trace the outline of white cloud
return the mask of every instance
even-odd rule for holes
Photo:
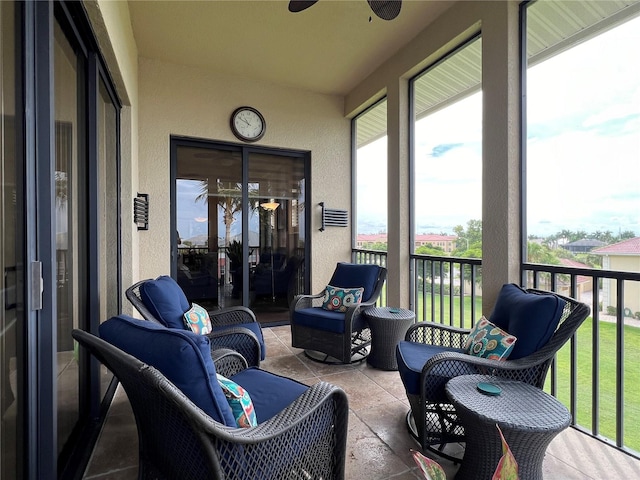
[[[527,155],[527,220],[529,233],[548,235],[563,229],[594,231],[599,230],[631,230],[640,233],[640,62],[634,60],[640,40],[640,16],[625,24],[529,69],[527,81],[527,123],[530,136]],[[415,178],[419,186],[415,191],[416,224],[433,226],[433,231],[444,231],[457,224],[465,224],[470,219],[481,218],[481,188],[482,96],[479,92],[416,123]],[[364,184],[359,187],[358,198],[359,218],[380,218],[380,202],[386,202],[386,140],[384,150],[367,152],[367,167],[357,174]]]

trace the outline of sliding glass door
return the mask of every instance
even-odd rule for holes
[[[120,311],[119,202],[119,103],[92,39],[82,3],[74,2],[23,2],[1,1],[0,10],[0,262],[2,270],[0,333],[0,479],[80,478],[106,410],[100,408],[112,375],[77,346],[70,333],[75,327],[96,333],[100,321]]]
[[[22,183],[20,173],[24,165],[24,158],[20,150],[21,126],[17,96],[20,79],[17,58],[21,50],[15,43],[17,27],[15,20],[15,5],[11,2],[0,2],[0,97],[0,263],[2,270],[0,297],[2,312],[0,319],[0,479],[19,478],[22,471],[18,461],[18,425],[24,402],[18,384],[23,378],[22,362],[18,362],[18,325],[23,323],[24,308],[19,299],[22,288],[22,277],[19,273],[23,265],[24,252],[21,247],[22,223],[17,221],[23,206]]]
[[[306,228],[308,224],[306,207],[308,160],[308,153],[259,148],[184,139],[172,139],[173,175],[175,239],[173,250],[175,277],[190,301],[210,309],[238,305],[250,306],[264,322],[286,322],[289,302],[295,294],[304,291],[306,286],[305,263],[307,256]]]
[[[306,205],[305,200],[306,182],[304,162],[290,156],[250,151],[248,169],[251,206],[249,226],[251,257],[249,262],[250,270],[250,280],[249,287],[251,308],[261,313],[263,322],[277,322],[281,319],[283,310],[288,311],[289,304],[295,294],[303,291],[304,269],[304,261],[306,256],[305,215]]]

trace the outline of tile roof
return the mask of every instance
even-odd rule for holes
[[[594,249],[590,253],[594,254],[611,255],[640,255],[640,237],[636,237],[634,238],[628,239],[617,243]]]
[[[574,260],[562,258],[561,257],[560,261],[562,265],[577,268],[587,268],[591,269],[592,267],[586,264]],[[587,283],[592,278],[587,276],[581,275],[577,275],[576,280],[577,284]]]
[[[590,239],[587,238],[567,243],[562,245],[565,248],[569,246],[580,247],[599,247],[607,245],[605,242],[595,239]]]
[[[458,237],[449,235],[429,234],[416,234],[414,241],[418,242],[419,241],[427,242],[430,241],[454,241],[458,239]],[[380,233],[378,234],[357,234],[357,241],[372,241],[387,242],[387,233]]]

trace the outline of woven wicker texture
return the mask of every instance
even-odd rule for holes
[[[226,329],[222,332],[213,332],[207,335],[211,342],[212,350],[218,348],[228,348],[239,352],[246,359],[249,366],[260,366],[261,350],[260,343],[255,334],[247,328],[238,327]],[[240,307],[229,307],[224,309],[207,311],[215,331],[215,326],[227,326],[253,322],[257,321],[252,311],[248,308],[239,306]],[[150,279],[146,279],[138,282],[126,289],[125,296],[145,320],[161,324],[159,320],[147,309],[142,300],[140,292],[141,285]]]
[[[415,423],[415,429],[410,428],[410,432],[424,449],[434,450],[432,446],[437,446],[436,452],[440,452],[448,442],[465,442],[465,431],[458,420],[455,407],[451,404],[445,393],[445,385],[449,379],[461,375],[493,373],[497,377],[521,381],[539,388],[543,387],[547,372],[556,353],[573,335],[589,314],[590,310],[588,306],[572,298],[553,293],[563,299],[565,304],[558,326],[548,343],[531,355],[515,360],[497,361],[455,352],[446,352],[435,355],[424,365],[421,375],[421,395],[407,395],[411,408],[408,420]],[[405,340],[435,345],[463,348],[470,330],[462,329],[432,322],[418,322],[407,330]],[[532,294],[552,294],[538,289],[527,289]],[[446,376],[440,372],[447,372]]]
[[[387,307],[378,307],[365,310],[364,315],[367,320],[371,330],[372,342],[371,352],[366,361],[373,367],[386,370],[397,370],[398,368],[395,352],[396,346],[400,341],[404,339],[407,329],[415,323],[415,314],[413,311],[404,309],[395,309]]]
[[[221,348],[216,349],[212,349],[211,356],[216,368],[216,372],[228,378],[249,367],[246,360],[239,352],[231,349]]]
[[[542,465],[546,449],[553,438],[570,424],[571,416],[567,408],[552,396],[533,386],[521,382],[481,375],[468,375],[455,378],[447,383],[446,391],[466,431],[466,447],[462,464],[456,476],[456,480],[474,480],[491,479],[502,454],[502,447],[496,424],[500,427],[518,464],[519,476],[520,480],[542,480]],[[495,384],[501,388],[501,394],[497,396],[489,396],[478,391],[477,385],[480,381]]]
[[[343,363],[351,363],[353,357],[357,354],[365,355],[368,348],[371,344],[371,332],[366,322],[357,322],[360,315],[367,309],[374,307],[381,293],[387,274],[386,268],[380,267],[374,291],[369,300],[351,307],[344,313],[344,333],[338,333],[297,324],[294,319],[294,315],[297,310],[314,307],[322,307],[324,292],[313,295],[297,295],[290,305],[290,321],[292,336],[292,346],[298,348],[322,353]]]
[[[271,419],[253,428],[230,428],[214,421],[197,407],[158,371],[97,337],[79,330],[73,330],[73,337],[109,369],[121,383],[132,407],[138,429],[139,447],[139,479],[228,479],[235,480],[276,479],[344,479],[344,472],[348,418],[348,400],[342,389],[322,381],[312,386],[291,404]]]

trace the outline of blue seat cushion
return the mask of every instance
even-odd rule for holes
[[[265,360],[266,356],[266,346],[264,340],[261,325],[257,322],[247,322],[249,323],[233,324],[216,326],[212,327],[214,332],[220,332],[228,329],[237,328],[244,328],[248,329],[253,332],[256,336],[260,345],[261,351],[261,360]]]
[[[140,293],[142,301],[152,314],[156,318],[166,327],[178,329],[185,329],[183,314],[188,311],[191,307],[184,293],[179,285],[170,277],[165,275],[143,283],[140,288]]]
[[[339,262],[328,285],[336,287],[346,288],[363,287],[364,291],[362,297],[362,302],[366,302],[370,300],[375,290],[378,277],[380,273],[380,268],[378,265],[364,264],[355,264],[343,262]]]
[[[170,329],[153,322],[139,320],[123,315],[119,315],[109,319],[100,325],[99,332],[101,338],[147,364],[156,368],[200,408],[216,421],[230,427],[236,427],[236,422],[231,409],[217,380],[215,366],[211,358],[209,341],[207,337],[182,329]]]
[[[398,370],[404,385],[405,389],[408,394],[417,395],[421,395],[421,376],[422,370],[426,362],[437,354],[444,352],[456,352],[465,353],[464,349],[432,345],[406,341],[400,341],[396,348],[396,357],[398,366]],[[429,383],[442,382],[442,395],[444,395],[444,386],[448,380],[461,374],[460,368],[460,364],[456,364],[456,370],[448,370],[447,366],[437,367],[429,374],[432,378]],[[465,373],[477,373],[473,367],[469,366]]]
[[[253,403],[257,419],[259,424],[270,419],[289,405],[308,389],[308,386],[291,379],[268,372],[255,367],[251,367],[242,371],[231,377],[231,380],[243,387],[250,395]]]
[[[506,284],[501,289],[489,321],[514,336],[518,339],[510,355],[509,360],[520,359],[537,351],[547,343],[557,328],[560,319],[565,306],[565,301],[553,294],[541,294],[526,291],[516,284]]]
[[[312,307],[294,311],[292,318],[292,324],[303,326],[319,330],[342,334],[345,330],[345,313],[326,310],[320,307]],[[353,331],[360,331],[365,325],[365,321],[362,315],[356,315],[353,322],[352,327]]]

